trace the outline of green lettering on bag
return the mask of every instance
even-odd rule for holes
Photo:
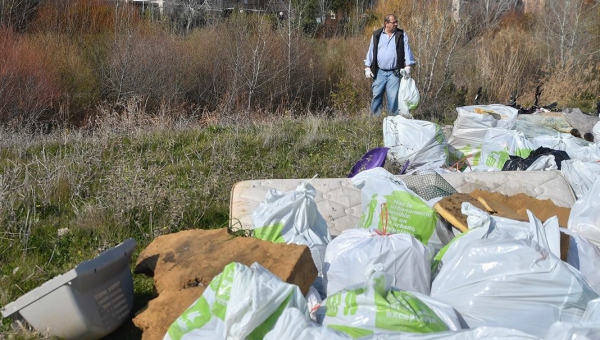
[[[523,148],[517,148],[515,151],[515,155],[516,155],[522,158],[526,158],[530,155],[532,151],[531,149]]]
[[[412,235],[426,245],[434,231],[437,220],[437,215],[434,210],[426,204],[417,196],[405,191],[397,190],[388,195],[384,196],[387,202],[388,215],[387,219],[388,223],[387,228],[392,231],[399,233],[404,233]],[[382,229],[382,222],[380,218],[379,229]]]
[[[261,240],[270,241],[274,243],[286,243],[282,236],[282,232],[284,228],[284,224],[279,222],[272,225],[258,228],[254,228],[254,237]]]
[[[356,339],[371,335],[373,334],[373,331],[365,329],[358,328],[346,326],[336,325],[328,325],[327,327],[344,333],[348,335],[354,339]]]
[[[408,292],[399,290],[391,289],[387,296],[375,295],[376,315],[375,326],[378,328],[401,332],[424,333],[447,331],[448,327],[427,304]]]
[[[202,328],[206,324],[209,322],[212,316],[210,312],[210,307],[205,298],[202,296],[191,306],[169,327],[168,331],[169,337],[173,340],[180,340],[189,330]]]
[[[478,165],[480,161],[481,153],[481,147],[482,145],[480,144],[476,152],[474,152],[473,157],[473,164],[471,165]]]
[[[268,332],[270,332],[274,327],[279,318],[283,312],[290,303],[293,293],[290,293],[284,302],[279,306],[277,310],[272,313],[269,317],[250,334],[247,337],[248,340],[262,340]]]
[[[326,315],[332,317],[333,317],[337,316],[342,299],[341,294],[335,294],[331,296],[329,296],[326,300]]]
[[[215,296],[212,308],[203,294],[195,303],[186,310],[181,315],[168,329],[168,333],[172,340],[180,340],[184,334],[193,329],[200,329],[209,322],[213,315],[219,319],[224,320],[233,282],[236,267],[236,263],[231,263],[224,268],[222,273],[214,277],[207,289],[213,292]]]
[[[236,267],[236,263],[232,262],[226,266],[223,271],[219,276],[219,280],[216,282],[216,286],[213,286],[213,282],[211,282],[210,286],[215,293],[215,301],[212,307],[212,312],[218,319],[224,320],[227,308],[227,305],[230,299]],[[214,277],[212,281],[215,281]]]
[[[364,293],[364,289],[361,289],[363,288],[352,291],[347,291],[345,297],[345,303],[343,313],[345,316],[350,315],[355,315],[358,309],[357,296]]]
[[[366,214],[364,211],[359,220],[358,226],[361,228],[366,228],[370,227],[373,221],[373,218],[375,214],[375,211],[377,207],[377,194],[373,194],[371,199],[367,207],[366,212]]]
[[[441,269],[440,266],[443,257],[449,248],[456,240],[465,235],[469,232],[467,231],[456,236],[447,244],[443,247],[440,250],[435,256],[432,262],[431,268],[431,272],[432,274],[437,272]]]

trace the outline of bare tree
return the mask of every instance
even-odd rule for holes
[[[600,1],[570,0],[562,1],[548,1],[539,22],[538,38],[546,45],[547,65],[557,65],[565,69],[568,59],[573,58],[576,64],[592,55],[598,55],[600,52],[600,45],[597,33],[593,31],[598,22],[598,10],[600,7]]]
[[[22,31],[26,29],[33,18],[42,0],[0,0],[0,28],[7,27],[14,29],[16,31]]]

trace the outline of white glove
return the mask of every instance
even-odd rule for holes
[[[367,67],[364,69],[366,78],[369,79],[374,78],[374,76],[370,68],[371,67]]]
[[[400,74],[404,77],[403,78],[407,79],[411,77],[411,66],[406,66],[406,67],[400,70]]]

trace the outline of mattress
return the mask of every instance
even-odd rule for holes
[[[265,198],[267,193],[271,188],[286,192],[293,190],[304,181],[309,181],[317,190],[315,201],[319,211],[326,221],[332,235],[338,235],[344,230],[356,227],[359,218],[362,212],[360,190],[354,187],[350,178],[316,178],[312,179],[265,179],[241,181],[234,185],[231,192],[230,207],[230,226],[232,230],[251,229],[253,212]],[[449,173],[441,176],[460,193],[469,193],[476,189],[497,192],[507,195],[513,195],[523,193],[538,199],[551,199],[556,206],[571,207],[576,200],[573,190],[563,176],[557,171],[499,171],[493,172]]]

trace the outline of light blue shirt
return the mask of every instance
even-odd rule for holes
[[[399,33],[396,31],[390,38],[383,30],[379,39],[377,57],[377,64],[380,69],[392,69],[396,68],[397,62],[395,35]],[[402,68],[406,65],[412,65],[416,64],[411,50],[409,45],[407,33],[404,31],[403,41],[404,39],[404,50],[405,58],[404,65],[398,68]],[[369,48],[364,62],[366,67],[370,67],[372,63],[373,53],[373,37],[371,37]]]

